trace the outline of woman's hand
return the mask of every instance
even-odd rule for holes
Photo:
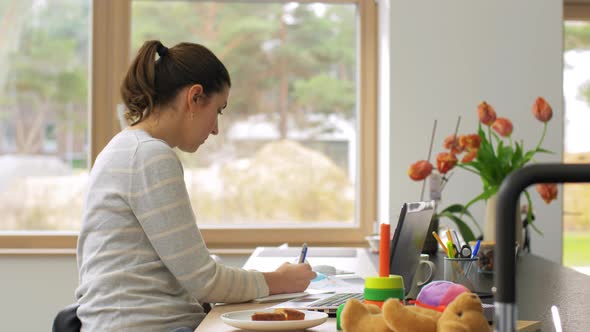
[[[284,263],[274,272],[263,273],[268,286],[270,295],[276,294],[301,292],[305,290],[310,283],[310,281],[316,277],[316,273],[311,270],[311,266],[306,263],[298,264]]]

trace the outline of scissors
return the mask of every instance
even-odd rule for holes
[[[472,252],[472,251],[471,247],[466,244],[462,246],[460,250],[458,250],[456,245],[454,244],[453,243],[453,247],[456,253],[456,258],[471,258]]]

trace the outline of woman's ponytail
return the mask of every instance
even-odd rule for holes
[[[121,96],[127,108],[125,115],[128,122],[132,125],[138,123],[152,112],[155,102],[156,97],[155,78],[155,69],[156,63],[155,56],[159,48],[164,47],[160,41],[155,40],[151,40],[144,43],[130,67],[121,85]]]

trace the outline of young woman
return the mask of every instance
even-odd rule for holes
[[[194,153],[210,134],[218,134],[218,117],[227,105],[231,82],[228,72],[220,60],[208,49],[198,44],[182,43],[168,49],[158,41],[147,41],[139,51],[121,86],[121,93],[128,110],[126,116],[130,126],[115,136],[98,156],[90,173],[83,223],[78,242],[77,255],[80,283],[75,295],[80,306],[77,313],[82,323],[82,331],[193,331],[205,316],[201,303],[207,302],[241,302],[272,294],[304,291],[315,276],[308,264],[284,264],[274,272],[262,273],[221,265],[212,259],[199,231],[184,182],[182,165],[172,148]]]

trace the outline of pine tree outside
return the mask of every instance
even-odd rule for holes
[[[590,117],[590,22],[566,21],[564,25],[564,94],[566,107],[565,112],[565,132],[564,163],[590,163],[590,135],[587,129]],[[590,275],[590,204],[590,184],[564,184],[563,208],[564,232],[563,264]]]

